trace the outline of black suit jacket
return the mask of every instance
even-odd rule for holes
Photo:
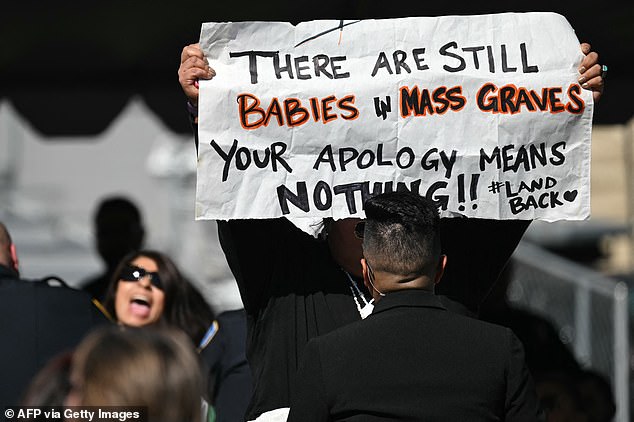
[[[85,292],[68,287],[48,285],[45,281],[32,281],[19,279],[14,271],[0,264],[0,337],[2,344],[0,351],[0,407],[19,405],[23,394],[34,376],[44,367],[49,360],[59,354],[73,349],[89,331],[98,326],[109,323],[108,319],[92,304],[90,295]]]
[[[244,309],[223,312],[217,316],[218,331],[206,347],[202,349],[200,353],[209,375],[207,388],[209,397],[212,401],[216,415],[216,422],[231,422],[244,421],[247,407],[250,401],[253,389],[252,375],[245,354],[246,330],[246,315]]]
[[[309,342],[302,358],[297,379],[297,388],[292,397],[289,421],[376,421],[397,420],[420,421],[537,421],[537,401],[534,386],[526,367],[521,343],[509,329],[447,311],[434,294],[421,290],[405,290],[391,293],[379,301],[372,315],[365,320],[353,323]]]

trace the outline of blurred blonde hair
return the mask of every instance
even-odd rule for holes
[[[75,404],[85,406],[130,406],[147,408],[148,422],[197,422],[201,421],[202,375],[199,361],[190,340],[181,332],[165,328],[147,329],[112,327],[91,332],[80,344],[74,353],[71,375],[72,390],[70,395],[75,397]]]

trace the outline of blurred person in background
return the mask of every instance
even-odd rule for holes
[[[0,339],[4,340],[0,353],[0,373],[2,377],[0,384],[0,405],[17,405],[30,382],[37,372],[42,369],[49,360],[58,354],[75,347],[90,330],[100,325],[109,323],[108,319],[92,301],[86,292],[68,287],[61,279],[51,276],[38,280],[27,280],[20,277],[17,249],[6,226],[0,221]]]
[[[104,199],[100,202],[95,213],[94,222],[96,249],[105,267],[103,272],[90,278],[82,283],[82,288],[99,301],[103,301],[108,286],[114,272],[121,259],[131,252],[139,250],[143,246],[145,235],[145,229],[140,211],[133,201],[123,196],[113,196]]]
[[[561,370],[555,370],[548,372],[541,372],[534,377],[539,404],[545,422],[589,422],[587,415],[583,410],[581,400],[575,385],[574,378],[569,372]]]
[[[527,365],[533,376],[556,371],[564,371],[571,374],[578,372],[581,366],[569,345],[561,340],[558,329],[548,318],[529,309],[516,306],[508,299],[508,292],[513,280],[515,261],[511,259],[501,274],[498,280],[489,293],[480,310],[480,319],[510,328],[520,340],[524,346]]]
[[[112,327],[91,333],[83,340],[74,353],[71,371],[71,390],[66,401],[66,406],[129,407],[142,407],[147,410],[147,422],[200,422],[204,420],[201,402],[203,382],[198,358],[187,337],[181,332],[165,328],[154,330],[148,330],[128,327],[124,329]]]
[[[21,403],[22,406],[63,406],[71,388],[70,379],[70,371],[72,360],[72,351],[65,351],[51,359],[36,375],[31,381]]]
[[[224,312],[215,319],[214,312],[194,285],[184,277],[174,261],[167,254],[150,250],[142,250],[130,254],[122,260],[116,268],[104,300],[104,307],[117,323],[131,327],[156,327],[167,326],[179,329],[186,333],[199,353],[206,382],[206,398],[213,406],[219,422],[242,419],[251,393],[251,375],[244,352],[243,311]]]
[[[588,422],[609,422],[613,421],[617,409],[613,390],[608,378],[596,370],[590,369],[583,369],[577,375],[575,381],[577,391],[584,410],[588,418]]]
[[[246,317],[244,309],[225,311],[219,314],[214,324],[216,325],[215,332],[211,333],[205,344],[201,345],[200,352],[207,369],[208,376],[207,392],[216,412],[218,422],[232,422],[244,420],[253,389],[252,374],[246,358],[245,348],[246,344]]]

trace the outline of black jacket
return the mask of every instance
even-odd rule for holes
[[[536,421],[538,411],[536,393],[525,363],[521,343],[509,329],[447,311],[432,293],[421,290],[405,290],[391,293],[382,298],[368,318],[311,341],[307,346],[299,370],[297,387],[292,399],[289,422],[336,421],[391,421],[396,420],[419,421]]]
[[[254,391],[246,420],[252,420],[264,412],[289,406],[291,386],[296,373],[297,364],[308,340],[360,319],[351,294],[346,275],[332,259],[326,242],[317,240],[295,227],[287,219],[267,220],[238,220],[218,222],[220,240],[229,264],[238,284],[247,318],[247,340],[246,353],[253,376]]]
[[[107,318],[92,304],[90,296],[85,292],[68,287],[49,285],[46,280],[34,281],[20,279],[14,271],[0,264],[0,337],[2,344],[0,351],[0,373],[2,377],[0,384],[0,406],[13,406],[18,405],[26,388],[35,374],[53,357],[62,352],[72,349],[84,336],[92,328],[108,322]]]

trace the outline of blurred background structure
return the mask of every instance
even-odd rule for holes
[[[243,2],[239,7],[229,2],[203,2],[191,4],[164,1],[50,2],[23,0],[0,13],[0,219],[7,224],[19,249],[23,276],[37,278],[54,272],[73,286],[100,269],[101,263],[95,250],[92,220],[96,204],[105,196],[127,195],[141,208],[146,227],[146,245],[171,253],[187,275],[198,285],[217,312],[242,306],[218,244],[214,222],[193,222],[196,160],[184,98],[177,80],[178,59],[183,46],[197,41],[202,21],[271,20],[297,22],[316,19],[356,19],[532,11],[555,11],[567,17],[581,41],[589,41],[610,69],[606,94],[595,109],[592,152],[592,218],[582,222],[533,223],[515,257],[516,265],[509,294],[512,303],[539,313],[553,322],[562,341],[570,346],[580,362],[608,376],[617,396],[617,421],[629,421],[633,355],[631,349],[634,294],[628,295],[628,287],[634,286],[634,109],[634,82],[630,64],[634,55],[634,3],[605,1],[598,7],[571,2],[536,1],[511,7],[507,2],[412,2],[390,3],[346,0],[310,3],[285,0],[274,2]]]

